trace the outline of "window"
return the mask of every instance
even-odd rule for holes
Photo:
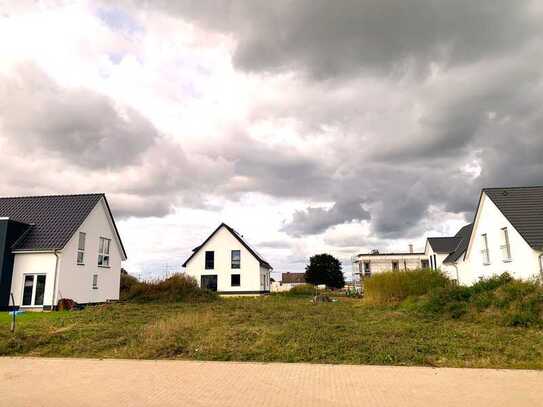
[[[109,239],[100,237],[99,242],[98,266],[103,267],[109,267],[110,263],[110,255],[109,257],[110,251],[110,244],[111,240]]]
[[[234,269],[240,269],[240,250],[232,250],[231,253],[231,268]]]
[[[392,270],[395,271],[399,271],[399,262],[397,261],[392,261]]]
[[[485,265],[489,265],[490,263],[490,259],[488,245],[488,239],[487,234],[483,234],[482,236],[482,240],[483,248],[481,251],[481,252],[483,259],[483,264]]]
[[[365,261],[363,264],[363,267],[364,277],[370,277],[371,275],[371,264],[369,261]]]
[[[214,269],[214,251],[206,251],[205,254],[205,269]]]
[[[98,276],[99,275],[95,274],[93,276],[92,284],[92,288],[94,289],[98,289]]]
[[[425,259],[421,260],[421,268],[424,269],[428,269],[429,267],[429,261]]]
[[[234,287],[239,287],[240,285],[240,275],[238,274],[235,274],[231,275],[231,286]]]
[[[23,291],[23,295],[22,306],[42,306],[44,302],[45,285],[46,281],[46,275],[24,275]]]
[[[82,232],[79,232],[78,252],[77,253],[77,264],[80,265],[84,265],[84,257],[86,238],[86,233]]]
[[[510,244],[507,227],[503,228],[502,227],[503,239],[503,245],[501,246],[502,256],[504,262],[508,262],[511,261],[511,251]]]

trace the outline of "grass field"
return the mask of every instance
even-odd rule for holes
[[[19,316],[16,334],[10,334],[8,313],[0,313],[0,355],[124,358],[169,358],[209,360],[265,361],[366,364],[510,368],[543,368],[543,331],[538,329],[505,327],[489,323],[476,323],[458,320],[422,317],[392,305],[384,306],[370,305],[358,300],[345,298],[333,303],[311,304],[308,298],[271,297],[226,299],[204,304],[112,304],[74,312],[28,313]]]

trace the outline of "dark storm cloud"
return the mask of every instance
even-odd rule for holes
[[[236,65],[250,71],[303,70],[319,78],[334,78],[348,74],[356,74],[362,71],[386,73],[393,71],[400,72],[408,68],[426,71],[434,61],[452,66],[478,60],[484,52],[486,56],[500,54],[515,48],[540,31],[541,23],[532,13],[534,1],[484,0],[480,1],[462,0],[416,0],[407,2],[394,0],[349,0],[335,1],[321,0],[275,1],[259,0],[249,1],[237,0],[226,2],[207,0],[155,1],[133,0],[140,7],[158,8],[210,29],[232,33],[238,42],[235,58]]]
[[[358,200],[336,202],[330,209],[322,208],[317,208],[309,207],[304,210],[295,212],[292,221],[284,226],[283,230],[289,234],[295,236],[318,234],[325,232],[329,227],[340,224],[370,219],[370,214],[362,208],[362,203]]]
[[[5,134],[9,137],[11,142],[23,146],[27,149],[39,149],[62,156],[73,164],[89,168],[113,168],[127,165],[139,159],[141,153],[149,148],[158,136],[157,132],[153,125],[135,110],[129,108],[119,109],[106,97],[85,89],[70,89],[59,86],[42,71],[32,64],[18,66],[16,78],[0,77],[0,116]]]

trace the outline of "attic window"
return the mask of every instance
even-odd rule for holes
[[[484,265],[488,265],[490,264],[490,260],[488,244],[488,239],[487,234],[483,234],[482,236],[482,240],[483,248],[481,251],[482,256]]]
[[[84,265],[85,250],[86,238],[86,233],[82,232],[79,232],[78,250],[77,255],[77,264],[80,265]]]
[[[232,250],[231,253],[231,268],[234,269],[240,269],[240,250]]]
[[[110,244],[111,240],[106,238],[100,237],[99,244],[98,266],[103,267],[109,267],[110,265]]]

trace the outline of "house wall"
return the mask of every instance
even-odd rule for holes
[[[378,273],[392,270],[392,261],[399,261],[399,270],[402,271],[406,269],[408,270],[412,270],[421,268],[421,260],[426,259],[425,255],[419,254],[400,254],[396,255],[392,254],[388,255],[385,254],[375,255],[368,254],[359,256],[357,262],[359,267],[359,271],[363,274],[363,263],[369,260],[371,273]]]
[[[119,299],[121,260],[121,249],[119,243],[116,239],[113,226],[110,222],[108,212],[102,199],[91,212],[87,218],[72,237],[62,251],[59,267],[59,275],[57,287],[57,299],[68,298],[80,303],[93,303]],[[110,250],[110,267],[104,267],[98,266],[99,237],[111,239]],[[77,265],[77,253],[80,231],[86,233],[86,239],[84,265]],[[94,273],[98,275],[98,288],[93,290],[92,285]]]
[[[475,283],[481,278],[488,277],[506,272],[510,273],[514,278],[525,279],[539,276],[540,270],[539,257],[541,253],[532,249],[491,200],[483,193],[476,218],[472,237],[465,261],[458,264],[461,283],[469,285]],[[504,244],[502,228],[508,227],[512,261],[504,261],[500,247]],[[484,265],[482,252],[484,244],[482,237],[483,233],[487,233],[490,260],[490,264]]]
[[[434,268],[443,270],[444,272],[443,262],[447,257],[450,253],[437,253],[434,251],[429,243],[427,243],[426,246],[425,251],[425,255],[428,260],[430,265],[431,265],[430,261],[430,257],[432,257],[435,255],[436,264]],[[451,278],[457,278],[452,276],[451,276]]]
[[[15,305],[20,306],[22,301],[24,275],[29,274],[45,274],[46,276],[44,299],[44,306],[57,305],[52,303],[54,281],[55,275],[55,268],[57,263],[57,259],[54,253],[17,253],[14,258],[13,277],[12,279],[11,290],[14,296]]]
[[[269,271],[260,266],[260,262],[223,226],[198,252],[186,265],[186,273],[195,278],[200,286],[202,275],[217,275],[217,291],[229,293],[242,292],[259,292],[270,289],[269,282]],[[231,250],[240,250],[240,269],[231,269]],[[214,251],[214,270],[205,270],[205,251]],[[231,287],[231,274],[240,274],[240,287]],[[267,274],[267,282],[263,281],[262,274]],[[263,288],[267,285],[268,289]]]

